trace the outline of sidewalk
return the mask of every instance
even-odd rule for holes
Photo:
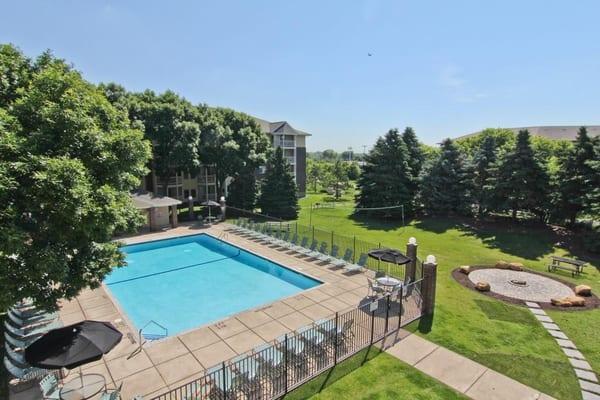
[[[538,391],[469,359],[411,333],[401,330],[396,338],[387,337],[386,351],[406,363],[475,400],[552,400],[552,397]]]

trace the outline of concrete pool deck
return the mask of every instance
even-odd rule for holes
[[[372,272],[346,274],[341,270],[324,265],[243,237],[227,231],[228,224],[219,224],[209,227],[186,225],[160,232],[142,234],[121,239],[124,243],[129,244],[193,234],[207,233],[277,262],[289,268],[323,281],[322,285],[260,307],[245,311],[228,318],[158,341],[146,343],[139,352],[138,334],[105,288],[83,291],[77,298],[61,304],[60,317],[64,324],[71,324],[84,319],[109,320],[122,331],[124,336],[120,344],[101,360],[81,367],[82,373],[99,373],[105,376],[109,387],[123,385],[123,398],[128,399],[139,394],[149,398],[182,385],[201,375],[204,370],[219,363],[317,320],[331,316],[337,312],[354,308],[367,297],[368,292],[366,276],[371,276]]]

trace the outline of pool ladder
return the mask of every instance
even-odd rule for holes
[[[153,320],[149,320],[147,324],[142,327],[138,332],[138,341],[139,345],[127,358],[129,359],[141,352],[143,346],[148,340],[152,341],[157,340],[164,338],[168,336],[168,329],[162,325]],[[154,325],[158,327],[164,331],[164,333],[158,333],[160,334],[152,333],[143,333],[144,329],[145,329],[150,325]]]

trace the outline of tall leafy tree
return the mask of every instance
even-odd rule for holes
[[[543,219],[546,212],[545,208],[548,200],[548,186],[549,180],[548,175],[543,167],[536,159],[530,141],[530,133],[526,130],[522,130],[518,133],[515,149],[504,156],[499,167],[495,195],[495,203],[502,209],[511,210],[513,219],[516,219],[518,211],[531,211]]]
[[[173,177],[178,171],[192,171],[198,168],[200,163],[198,153],[200,142],[201,124],[201,116],[192,104],[171,91],[167,91],[159,95],[147,89],[142,93],[133,94],[127,101],[130,116],[132,120],[142,122],[145,136],[153,145],[153,155],[152,164],[159,181],[159,193],[166,195],[169,178]]]
[[[557,192],[558,201],[557,208],[560,215],[567,219],[573,224],[578,214],[585,209],[587,196],[594,188],[591,179],[593,175],[591,162],[595,159],[594,145],[591,138],[588,135],[585,127],[581,127],[578,132],[576,139],[572,147],[560,164],[558,172]]]
[[[327,186],[333,189],[335,199],[337,200],[341,197],[343,190],[347,188],[349,181],[347,169],[345,163],[339,159],[332,164],[330,164],[329,172],[325,176],[325,182]]]
[[[10,57],[0,59],[0,71],[12,70],[15,64],[26,69],[19,79],[2,79],[4,102],[0,107],[0,199],[2,203],[0,217],[0,309],[4,310],[22,297],[31,297],[37,305],[52,309],[60,298],[76,296],[83,287],[98,287],[106,274],[124,259],[112,237],[115,233],[132,229],[139,221],[140,215],[130,200],[129,191],[139,184],[139,178],[147,172],[145,165],[150,155],[150,144],[144,140],[142,131],[131,129],[126,113],[114,108],[100,91],[64,62],[46,53],[32,64],[17,49],[3,49]]]
[[[297,218],[298,210],[297,188],[290,170],[290,166],[283,156],[283,152],[281,148],[277,147],[268,161],[265,175],[261,187],[261,193],[257,204],[263,213],[276,217],[284,219],[293,219]]]
[[[216,109],[204,109],[202,113],[207,115],[207,120],[202,130],[201,139],[201,144],[198,149],[199,159],[203,164],[214,165],[217,177],[217,193],[222,194],[227,177],[236,176],[241,170],[253,169],[264,164],[269,144],[267,136],[262,133],[256,121],[248,115],[230,109],[218,108]]]
[[[257,190],[255,169],[245,168],[236,175],[231,183],[228,187],[228,193],[227,202],[228,206],[231,206],[245,210],[253,210],[256,204]]]
[[[403,205],[408,213],[412,211],[411,205],[414,199],[414,179],[409,163],[409,152],[397,129],[391,129],[384,136],[379,138],[373,148],[365,158],[365,164],[357,184],[359,191],[355,199],[357,208],[371,208],[397,206]],[[380,212],[374,214],[381,214],[399,216],[401,211],[393,209]]]
[[[478,208],[478,214],[482,216],[487,213],[492,206],[493,193],[495,189],[495,178],[497,170],[496,162],[497,160],[495,138],[491,135],[487,135],[481,143],[480,147],[476,152],[473,159],[473,196]]]
[[[467,215],[471,214],[472,206],[472,189],[471,172],[470,167],[458,148],[450,139],[446,139],[441,144],[440,152],[438,157],[426,172],[422,184],[422,201],[426,212],[431,215]]]

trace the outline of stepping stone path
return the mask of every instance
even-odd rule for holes
[[[532,302],[525,302],[529,309],[548,332],[557,342],[567,357],[570,363],[573,367],[575,373],[579,380],[583,400],[600,400],[600,385],[597,377],[581,352],[577,350],[575,344],[566,336],[546,313],[540,308],[539,304]]]

